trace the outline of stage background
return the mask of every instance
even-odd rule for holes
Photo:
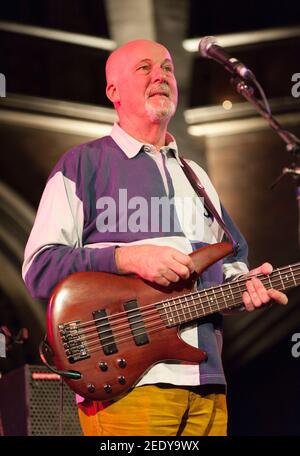
[[[30,330],[27,343],[12,346],[5,359],[0,359],[0,370],[3,374],[23,365],[39,363],[38,345],[45,331],[45,305],[33,301],[24,286],[20,274],[24,248],[47,176],[61,155],[72,146],[107,134],[116,116],[105,95],[104,65],[110,51],[130,39],[144,38],[157,40],[169,48],[174,57],[180,96],[178,110],[170,129],[178,141],[181,154],[194,160],[206,169],[215,185],[223,202],[247,239],[250,249],[249,264],[253,267],[270,260],[276,267],[299,260],[297,233],[297,207],[292,179],[286,176],[272,192],[269,187],[291,160],[282,142],[249,105],[231,87],[228,73],[215,62],[199,58],[197,47],[201,36],[214,35],[227,50],[253,70],[265,90],[277,119],[287,128],[300,136],[300,98],[292,96],[293,74],[300,73],[300,4],[294,0],[284,4],[280,1],[264,2],[255,0],[248,4],[240,2],[205,2],[193,0],[88,0],[11,0],[0,5],[0,72],[6,77],[6,97],[0,98],[0,213],[0,325],[7,325],[15,336],[23,326]],[[300,359],[292,356],[293,334],[300,333],[299,290],[290,293],[290,305],[284,309],[277,306],[250,314],[225,318],[224,362],[228,381],[229,427],[231,435],[300,435]],[[225,100],[232,102],[232,108],[227,110],[222,106]]]

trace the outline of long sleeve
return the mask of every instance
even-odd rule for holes
[[[236,276],[241,274],[245,274],[249,271],[248,266],[248,246],[246,241],[244,237],[227,212],[223,205],[221,203],[222,217],[225,224],[228,228],[233,237],[239,244],[239,248],[236,256],[228,256],[223,260],[223,264],[224,278],[226,281],[231,280]]]
[[[52,174],[48,181],[42,196],[34,224],[26,246],[22,273],[26,286],[33,297],[39,299],[48,299],[55,285],[71,273],[85,271],[98,271],[117,272],[114,257],[115,245],[102,248],[93,248],[83,247],[82,238],[84,219],[82,200],[76,195],[76,184],[61,172],[57,171]]]

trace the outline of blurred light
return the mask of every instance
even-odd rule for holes
[[[188,133],[193,136],[206,136],[213,137],[229,135],[235,135],[241,133],[257,131],[268,128],[268,125],[264,119],[260,117],[253,117],[255,118],[242,119],[238,119],[214,122],[209,122],[201,124],[192,125],[188,127]],[[300,121],[300,113],[286,113],[282,114],[278,114],[276,118],[282,124],[287,125],[297,125]]]
[[[24,112],[12,111],[4,109],[0,109],[0,124],[6,124],[17,125],[29,128],[36,128],[48,131],[53,131],[57,132],[98,138],[104,136],[109,135],[113,124],[107,124],[96,122],[70,119],[66,118],[49,116]]]
[[[229,100],[224,100],[222,104],[222,105],[225,110],[229,110],[232,109],[232,102]]]
[[[7,21],[0,21],[0,30],[8,32],[17,33],[28,35],[46,39],[69,43],[77,45],[89,47],[111,51],[115,49],[117,45],[115,41],[108,39],[100,37],[92,36],[59,30],[55,29],[51,29],[42,27],[34,26]]]
[[[287,39],[300,36],[300,26],[295,26],[293,27],[283,27],[273,28],[261,30],[236,33],[220,35],[215,35],[216,41],[217,39],[219,45],[226,48],[230,47],[248,45],[258,43],[277,40]],[[184,40],[182,44],[184,49],[189,52],[198,52],[199,43],[202,37],[198,37]]]

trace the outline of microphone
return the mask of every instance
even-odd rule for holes
[[[226,67],[226,70],[233,74],[233,75],[237,75],[244,79],[254,80],[255,77],[252,71],[246,67],[243,63],[232,57],[220,46],[218,45],[215,37],[211,36],[206,36],[200,40],[199,47],[199,52],[202,57],[212,59]]]

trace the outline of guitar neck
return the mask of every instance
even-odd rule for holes
[[[169,300],[161,302],[157,306],[161,314],[162,318],[168,326],[173,326],[200,318],[213,313],[218,312],[237,307],[243,304],[242,295],[246,288],[246,282],[250,277],[241,277],[240,279],[214,287],[197,291]],[[286,266],[276,269],[269,275],[258,274],[257,276],[267,289],[274,288],[281,291],[293,288],[300,284],[300,262],[295,264]]]

